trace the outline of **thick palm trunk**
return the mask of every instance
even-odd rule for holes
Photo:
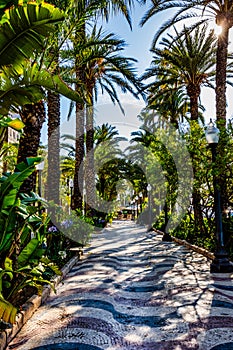
[[[77,209],[82,210],[83,206],[83,190],[84,172],[84,168],[83,166],[85,150],[84,149],[84,122],[85,116],[84,107],[83,103],[82,105],[77,103],[76,106],[76,126],[75,157],[75,162],[74,185],[74,190],[72,199],[72,209]]]
[[[22,120],[25,125],[23,134],[20,139],[19,146],[17,162],[18,163],[25,161],[27,157],[36,157],[37,155],[40,141],[41,133],[42,126],[45,120],[45,112],[44,101],[39,102],[34,104],[29,104],[24,106],[20,114]],[[34,172],[28,179],[24,181],[23,185],[21,187],[21,192],[28,193],[35,191],[36,187],[36,173]]]
[[[87,211],[88,209],[90,214],[92,217],[95,213],[96,203],[96,192],[95,179],[94,156],[94,117],[93,113],[94,113],[93,105],[87,107],[86,116],[86,152],[85,173],[85,177],[87,205]],[[92,92],[92,87],[91,90]]]
[[[84,167],[83,165],[85,153],[85,145],[84,136],[85,132],[84,128],[85,122],[85,103],[76,103],[76,130],[75,153],[75,163],[74,184],[73,195],[71,199],[71,205],[72,209],[77,209],[82,211],[83,207],[83,201],[84,179]],[[75,70],[76,80],[83,84],[83,89],[85,89],[85,81],[86,83],[85,74],[85,66],[80,66],[80,61],[78,55],[79,54],[77,51],[76,55]],[[86,35],[86,30],[85,23],[83,23],[82,27],[77,30],[75,34],[74,47],[75,47],[77,42],[81,41],[85,41]],[[81,14],[85,7],[85,2],[83,3],[79,2]],[[80,84],[76,84],[75,90],[80,94]]]
[[[47,191],[46,196],[47,200],[52,201],[58,205],[60,204],[59,200],[60,178],[60,95],[51,91],[48,91],[47,101],[48,109],[48,161],[47,184]],[[59,74],[59,61],[58,40],[58,36],[54,38],[54,44],[52,48],[49,53],[50,59],[53,63],[52,74]]]
[[[60,141],[59,143],[60,137],[60,98],[59,94],[49,91],[48,94],[48,162],[47,185],[47,200],[52,201],[59,206],[59,198],[60,176]]]
[[[216,114],[218,126],[221,128],[225,128],[226,124],[226,74],[227,64],[228,46],[229,28],[222,25],[222,33],[219,35],[217,45],[216,71],[216,86],[215,90],[216,94]]]
[[[216,95],[216,111],[217,125],[220,130],[220,146],[218,149],[219,159],[222,160],[225,158],[224,150],[226,146],[225,132],[226,130],[226,107],[227,103],[226,98],[226,72],[227,66],[228,44],[229,30],[228,26],[224,26],[222,23],[222,32],[218,39],[217,51],[216,72],[216,89],[215,87]],[[217,180],[221,189],[221,204],[223,215],[225,212],[225,210],[228,206],[228,197],[226,185],[226,176],[225,170]],[[219,166],[220,169],[225,169],[225,164]]]
[[[198,115],[199,117],[198,109],[199,111],[198,104],[198,100],[200,96],[201,90],[200,92],[200,88],[199,84],[198,86],[194,84],[189,84],[187,87],[187,93],[189,97],[190,101],[190,112],[191,120],[194,121],[198,121]]]

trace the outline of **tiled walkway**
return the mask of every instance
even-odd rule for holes
[[[57,289],[57,295],[51,295],[47,303],[36,312],[9,346],[8,349],[27,350],[65,349],[70,350],[142,350],[195,350],[225,350],[233,349],[233,274],[209,274],[209,263],[206,258],[196,253],[174,243],[165,243],[161,241],[161,237],[153,232],[147,233],[145,228],[136,225],[130,222],[114,222],[112,226],[95,235],[91,247],[86,250],[84,260],[79,262],[70,272],[66,279]]]

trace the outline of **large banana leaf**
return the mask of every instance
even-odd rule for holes
[[[48,36],[54,29],[53,24],[63,19],[63,13],[52,5],[44,3],[40,4],[34,3],[27,3],[29,4],[12,7],[5,11],[3,18],[5,22],[0,25],[0,66],[20,63],[22,61],[32,56],[33,52],[42,50],[44,46],[44,38]]]
[[[42,158],[27,158],[27,163],[22,163],[18,164],[15,173],[10,175],[1,183],[0,192],[0,225],[1,229],[0,242],[0,248],[1,254],[8,250],[11,244],[14,237],[15,231],[15,207],[19,205],[17,197],[18,191],[23,182],[34,170],[34,164],[40,162]]]
[[[18,191],[24,180],[28,178],[35,169],[34,167],[35,163],[39,163],[42,159],[40,157],[37,157],[33,158],[27,158],[27,163],[21,163],[17,165],[15,172],[8,177],[1,185],[0,192],[1,196],[0,201],[0,206],[1,210],[5,210],[15,202],[16,195],[14,190]],[[14,199],[11,200],[7,198],[13,197]]]
[[[30,260],[30,259],[38,248],[39,244],[39,241],[35,238],[34,238],[30,240],[30,241],[26,246],[21,252],[18,257],[17,261],[19,268],[24,266],[31,261]]]
[[[24,62],[24,65],[17,71],[11,67],[5,67],[0,74],[0,101],[3,101],[0,105],[0,113],[4,115],[8,113],[9,110],[21,106],[35,102],[37,102],[44,97],[44,91],[40,88],[42,87],[47,90],[52,90],[72,100],[82,103],[83,101],[76,91],[72,90],[58,75],[52,75],[47,69],[40,69],[36,63],[32,65],[28,62]]]

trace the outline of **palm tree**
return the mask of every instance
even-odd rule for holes
[[[99,86],[102,91],[106,91],[110,96],[113,102],[117,102],[121,106],[115,87],[116,85],[124,92],[128,91],[138,99],[137,92],[140,91],[140,85],[136,79],[133,65],[134,59],[121,56],[120,53],[123,49],[125,44],[122,40],[117,40],[111,33],[101,39],[101,28],[98,32],[94,27],[90,40],[100,44],[92,45],[88,55],[85,56],[86,60],[85,62],[86,68],[85,73],[86,75],[88,99],[90,99],[90,107],[87,108],[86,115],[86,151],[91,155],[93,151],[94,137],[94,113],[93,115],[94,97],[97,101],[97,94]],[[94,195],[95,191],[94,170],[93,156],[87,156],[87,162],[85,168],[85,177],[87,196],[87,202],[95,204],[95,199]],[[87,45],[89,44],[87,40]]]
[[[126,138],[118,136],[119,133],[115,126],[112,126],[107,123],[95,128],[94,136],[95,162],[98,166],[96,187],[99,193],[99,196],[105,200],[110,201],[115,199],[116,193],[116,185],[119,180],[121,176],[121,172],[119,167],[120,161],[123,157],[122,149],[121,151],[120,147],[119,142],[126,141]]]
[[[74,185],[73,208],[81,208],[82,205],[83,177],[82,165],[84,157],[84,136],[85,115],[84,104],[76,104],[76,166],[74,180]],[[96,19],[103,18],[108,21],[110,14],[114,15],[121,12],[125,17],[130,25],[131,26],[130,10],[135,3],[131,0],[119,0],[115,1],[110,0],[106,1],[98,1],[99,6],[94,11]],[[81,82],[84,86],[88,83],[84,74],[85,66],[80,65],[80,60],[79,51],[76,50],[75,64],[76,68],[76,89],[80,92],[80,84],[77,82]],[[75,48],[79,42],[85,43],[86,39],[86,22],[84,22],[82,27],[77,29],[75,35],[73,42]],[[95,7],[96,1],[94,0],[85,0],[76,4],[76,18],[80,13],[85,12],[85,8],[91,8]],[[89,149],[92,149],[93,139],[93,133],[91,125],[92,123],[90,117],[87,123],[90,127],[88,132],[87,143]],[[96,88],[91,82],[89,85],[89,90]],[[138,0],[139,3],[145,3],[145,0]],[[90,162],[94,162],[93,161],[90,156]],[[93,166],[91,163],[89,169]],[[91,102],[91,98],[90,96],[89,102]],[[91,175],[93,179],[93,171]],[[94,193],[92,189],[92,195]],[[93,183],[92,188],[93,190]]]
[[[187,119],[187,114],[189,109],[189,105],[188,100],[186,93],[182,90],[175,89],[171,87],[168,90],[165,84],[165,88],[161,87],[160,89],[153,89],[153,85],[149,91],[148,104],[146,108],[147,111],[151,110],[154,111],[160,120],[161,126],[165,127],[164,121],[167,121],[177,129],[179,129],[179,124],[185,120],[183,119]]]
[[[216,61],[216,85],[215,89],[216,95],[216,115],[219,128],[224,131],[226,124],[226,78],[228,54],[229,32],[233,25],[233,5],[232,1],[226,0],[219,1],[217,0],[191,0],[177,1],[170,0],[166,1],[162,0],[152,1],[151,7],[143,17],[141,21],[141,25],[147,22],[153,16],[169,9],[178,9],[178,11],[167,21],[161,26],[155,35],[152,46],[153,48],[161,34],[171,26],[185,19],[193,18],[195,22],[191,27],[195,27],[204,22],[208,22],[214,19],[216,24],[220,26],[222,30],[217,40]],[[200,21],[196,21],[196,17],[202,17]]]
[[[119,142],[126,141],[126,138],[119,136],[119,133],[115,126],[112,126],[107,123],[100,126],[95,127],[94,132],[94,152],[95,162],[99,168],[96,170],[97,176],[96,183],[97,181],[96,187],[100,197],[106,200],[111,201],[116,193],[116,184],[120,177],[119,166],[119,160],[122,156],[122,151],[119,146]],[[73,143],[63,142],[61,144],[62,149],[67,152],[67,156],[62,157],[61,166],[61,171],[63,176],[73,178],[75,167],[75,138],[71,135],[63,135],[61,139],[69,140]]]
[[[168,38],[163,38],[161,42],[163,48],[155,48],[152,50],[155,55],[151,66],[142,77],[145,79],[155,77],[155,82],[153,81],[146,86],[151,89],[150,90],[151,97],[150,98],[153,102],[153,91],[155,96],[168,94],[171,89],[175,90],[185,88],[190,101],[190,119],[197,122],[199,115],[199,101],[202,86],[206,86],[213,87],[211,80],[215,73],[214,69],[216,60],[216,40],[213,31],[206,33],[206,26],[203,27],[199,27],[192,33],[185,28],[181,37],[176,30],[176,36],[168,35]]]
[[[76,44],[75,50],[79,53],[79,57],[76,56],[76,66],[82,67],[82,82],[85,81],[83,91],[86,104],[75,108],[79,115],[79,124],[76,123],[76,133],[77,137],[76,146],[78,142],[80,152],[76,152],[76,161],[77,166],[74,178],[74,185],[78,182],[80,192],[82,186],[80,165],[83,161],[79,155],[85,151],[82,142],[81,128],[84,133],[84,113],[85,115],[85,123],[86,137],[86,151],[88,155],[86,159],[85,170],[85,177],[88,202],[94,205],[95,201],[94,178],[93,148],[94,138],[94,104],[97,99],[99,91],[106,92],[110,97],[113,103],[117,103],[123,112],[116,88],[119,87],[124,93],[129,92],[137,98],[142,84],[137,81],[133,64],[136,60],[120,55],[125,46],[125,42],[116,38],[112,33],[103,35],[102,28],[97,29],[95,26],[90,35],[86,35],[85,42],[80,42]],[[79,200],[76,200],[77,188],[74,192],[74,198],[73,203],[75,208]]]
[[[107,123],[106,123],[99,126],[95,127],[94,140],[94,144],[96,148],[101,142],[111,142],[112,145],[117,144],[122,141],[126,141],[126,138],[118,136],[119,135],[119,131],[117,130],[115,126],[110,125]]]
[[[60,95],[53,91],[49,90],[47,95],[48,125],[48,160],[47,183],[47,187],[50,191],[47,191],[47,200],[52,200],[54,203],[59,204],[60,175],[60,106]],[[52,66],[51,73],[54,74],[59,74],[60,67],[59,66],[59,51],[61,42],[65,41],[64,38],[67,34],[63,24],[59,26],[57,25],[55,33],[51,39],[51,43],[48,55],[49,65]],[[68,15],[70,6],[72,6],[72,2],[68,0],[46,0],[50,3],[54,5],[60,9],[66,12],[66,18]]]
[[[34,86],[35,95],[38,94],[38,80],[32,79],[29,84],[25,86],[22,82],[22,69],[24,61],[30,57],[36,50],[40,52],[43,48],[44,39],[50,34],[53,29],[53,24],[63,19],[63,14],[57,9],[48,5],[45,6],[34,3],[12,6],[9,1],[5,1],[5,6],[1,11],[1,19],[4,12],[4,20],[0,25],[0,34],[1,38],[0,43],[0,58],[1,66],[0,70],[1,80],[1,94],[3,95],[1,108],[4,109],[3,114],[5,114],[13,107],[21,105],[33,100],[33,90],[29,86]],[[28,107],[24,107],[25,117],[26,123],[32,117],[31,112]],[[19,150],[19,160],[24,158],[23,153],[25,150],[21,143]],[[35,106],[36,114],[41,108],[41,101]],[[39,124],[43,123],[44,117],[43,111],[40,117]],[[39,143],[33,138],[36,147]],[[27,135],[27,126],[25,128]],[[19,76],[20,80],[16,81]],[[24,90],[24,96],[22,93]]]
[[[160,87],[160,93],[170,91],[171,86],[176,89],[185,88],[190,101],[190,117],[192,124],[198,121],[199,115],[199,101],[202,85],[212,87],[211,80],[215,72],[214,70],[216,58],[216,40],[212,30],[209,34],[206,34],[206,26],[202,27],[197,27],[191,34],[189,30],[184,28],[182,37],[176,32],[176,37],[169,35],[169,39],[162,39],[163,48],[158,48],[153,50],[156,55],[152,66],[144,76],[148,78],[154,75],[158,79],[150,84],[150,91],[156,94]],[[199,189],[194,186],[193,195],[193,200],[196,229],[204,230],[204,226],[201,208],[201,198]],[[195,157],[192,155],[194,179],[197,179],[197,170]],[[191,134],[193,129],[191,124]]]

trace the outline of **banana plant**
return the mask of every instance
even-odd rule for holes
[[[50,269],[54,274],[61,275],[61,272],[56,264],[52,263],[48,258],[44,257],[37,259],[34,257],[37,250],[35,247],[35,242],[33,242],[31,250],[28,245],[19,256],[19,267],[14,269],[12,260],[7,257],[4,263],[4,268],[0,268],[0,320],[6,323],[14,324],[18,308],[14,302],[25,287],[30,286],[36,288],[39,294],[41,294],[43,289],[43,284],[49,284],[55,293],[56,291],[52,282],[46,278],[46,269]],[[24,259],[20,259],[23,254]]]
[[[1,231],[0,244],[0,250],[1,254],[0,263],[4,261],[17,234],[16,230],[17,230],[16,220],[17,216],[17,208],[20,207],[20,198],[19,200],[18,192],[23,182],[31,173],[35,171],[35,165],[41,161],[40,156],[35,158],[27,158],[27,163],[22,163],[18,164],[13,174],[5,174],[0,180],[0,227]]]

